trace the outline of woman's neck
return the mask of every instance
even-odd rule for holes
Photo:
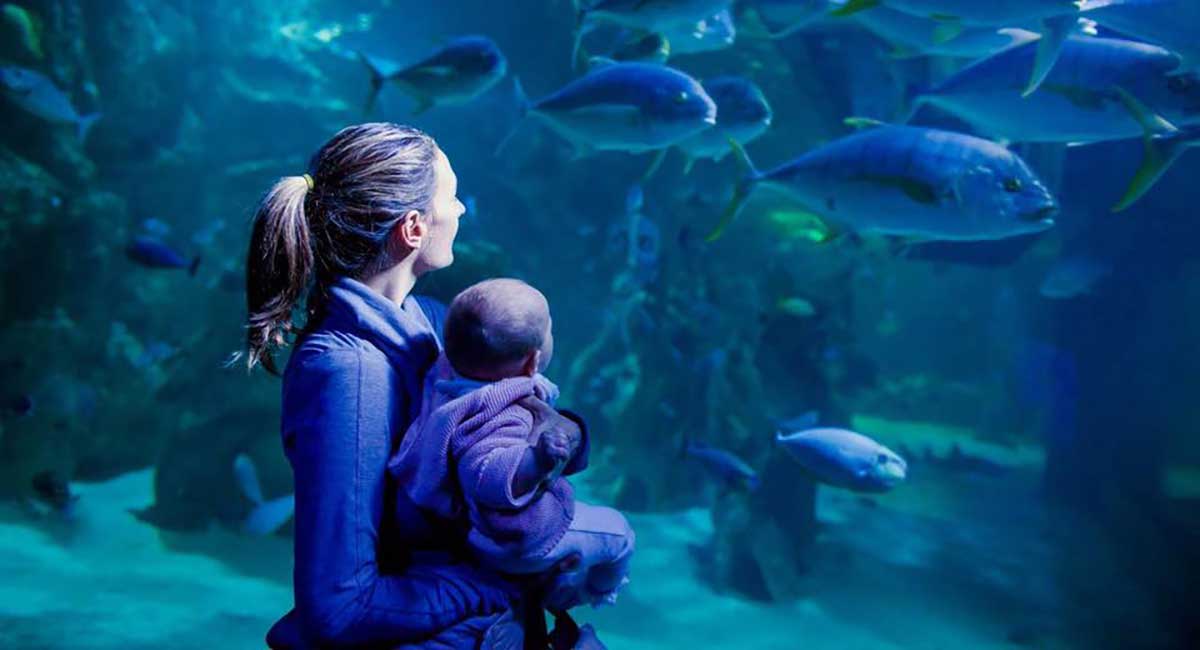
[[[414,287],[417,277],[413,269],[413,259],[417,256],[413,255],[386,270],[362,279],[363,283],[375,291],[390,299],[397,304],[402,304]]]

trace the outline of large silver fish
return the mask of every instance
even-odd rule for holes
[[[578,12],[576,35],[573,50],[573,60],[578,60],[581,40],[584,34],[597,25],[607,23],[646,32],[665,32],[672,28],[696,23],[728,8],[733,0],[596,0],[589,2],[585,0],[577,0]]]
[[[758,172],[737,143],[731,143],[748,173],[739,183],[724,218],[707,239],[715,240],[734,218],[754,188],[764,185],[778,191],[836,229],[907,236],[937,240],[978,240],[997,239],[1050,229],[1058,205],[1050,192],[1019,156],[996,143],[968,135],[926,128],[882,125],[832,141],[770,171]]]
[[[616,150],[637,153],[668,147],[715,124],[717,108],[698,81],[678,70],[662,65],[646,63],[607,63],[594,68],[587,74],[547,97],[530,103],[517,83],[518,97],[526,114],[536,117],[572,143],[579,153],[595,150]]]
[[[1200,71],[1200,3],[1195,0],[1087,0],[1082,8],[1087,18],[1113,30],[1132,37],[1161,45],[1183,57],[1182,70]]]
[[[426,58],[403,68],[392,70],[387,62],[360,52],[359,57],[371,72],[371,90],[367,102],[367,111],[372,108],[381,89],[387,83],[394,83],[417,101],[413,114],[419,114],[436,105],[459,105],[467,103],[490,89],[507,74],[507,60],[496,44],[486,36],[464,36],[453,40]]]
[[[870,438],[849,430],[834,428],[816,428],[791,433],[777,432],[775,440],[819,482],[860,492],[886,492],[905,479],[907,474],[907,463],[897,454]]]
[[[886,7],[879,7],[853,15],[854,19],[865,28],[893,46],[893,57],[906,58],[918,56],[939,56],[974,59],[987,56],[1017,44],[1034,41],[1040,37],[1037,33],[1023,29],[970,26],[960,29],[953,27],[948,29],[947,24],[933,19],[914,15]]]
[[[79,141],[84,141],[92,125],[100,116],[99,112],[83,116],[76,110],[67,94],[57,87],[51,79],[35,71],[17,66],[0,66],[0,89],[6,97],[22,109],[52,124],[67,124],[75,126]]]
[[[942,32],[947,40],[953,37],[955,31],[971,25],[997,28],[1024,25],[1032,21],[1041,21],[1039,31],[1041,36],[1036,47],[1037,54],[1027,72],[1024,94],[1030,94],[1041,84],[1059,56],[1063,42],[1075,29],[1083,0],[849,0],[839,9],[834,11],[834,15],[850,15],[882,5],[921,17],[935,18],[946,26]]]

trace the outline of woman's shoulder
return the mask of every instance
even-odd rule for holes
[[[353,367],[356,371],[363,366],[385,369],[389,366],[386,355],[368,340],[351,332],[328,329],[320,329],[307,334],[297,342],[288,361],[288,370],[294,373],[294,368],[303,368],[307,371],[318,369],[335,370]]]

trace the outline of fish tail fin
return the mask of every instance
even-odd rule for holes
[[[248,533],[261,536],[270,535],[287,523],[294,516],[294,495],[290,494],[285,496],[263,502],[255,506],[243,522],[243,530]]]
[[[682,170],[684,175],[689,175],[693,168],[696,162],[696,157],[688,155],[690,156],[687,156],[683,170]]]
[[[1036,91],[1052,70],[1062,51],[1065,42],[1075,26],[1077,15],[1071,13],[1046,19],[1043,22],[1042,35],[1038,42],[1033,67],[1029,81],[1022,93],[1022,97],[1027,97]]]
[[[202,255],[197,254],[194,258],[190,264],[188,268],[188,272],[189,276],[195,276],[198,268],[202,260]]]
[[[519,77],[513,75],[513,83],[514,101],[517,107],[517,117],[509,131],[500,142],[495,149],[493,155],[498,157],[517,132],[521,124],[530,111],[531,103],[521,84]]]
[[[828,14],[835,17],[846,17],[877,6],[880,4],[880,0],[850,0],[832,11]]]
[[[260,483],[257,475],[257,471],[252,459],[244,453],[239,453],[234,459],[233,464],[234,476],[242,493],[256,506],[262,505],[264,501]]]
[[[914,83],[906,86],[904,92],[900,113],[901,117],[897,120],[897,124],[905,125],[913,120],[925,102],[925,96],[928,91],[924,85]]]
[[[378,62],[368,55],[361,51],[356,51],[357,57],[367,68],[370,74],[370,88],[363,109],[364,115],[369,115],[374,109],[381,91],[386,80],[386,78]]]
[[[77,123],[77,136],[80,143],[85,143],[88,135],[91,129],[97,120],[101,118],[102,112],[94,112],[87,115],[81,116]]]
[[[730,137],[729,142],[742,173],[742,177],[735,186],[733,195],[717,226],[704,238],[708,242],[712,242],[720,238],[729,225],[733,222],[743,206],[760,175],[742,145]]]
[[[1180,156],[1188,149],[1200,146],[1200,131],[1180,131],[1165,135],[1150,135],[1144,139],[1144,150],[1142,162],[1121,199],[1112,209],[1113,212],[1120,212],[1128,208],[1150,190]]]
[[[1168,121],[1150,110],[1131,94],[1119,86],[1115,91],[1124,106],[1143,129],[1143,159],[1124,195],[1111,210],[1117,213],[1128,208],[1145,194],[1186,150],[1200,145],[1200,130],[1192,129],[1181,131]]]

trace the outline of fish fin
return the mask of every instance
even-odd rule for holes
[[[887,126],[886,122],[872,118],[856,116],[852,116],[843,119],[843,124],[851,127],[857,130],[865,130],[882,126]]]
[[[1163,175],[1170,167],[1187,149],[1200,146],[1200,132],[1177,131],[1166,135],[1147,135],[1143,142],[1144,148],[1143,159],[1126,192],[1117,204],[1112,209],[1113,213],[1125,210],[1143,196]]]
[[[87,115],[81,116],[77,123],[77,136],[80,143],[86,142],[87,136],[97,120],[102,116],[102,112],[94,112]]]
[[[894,45],[892,50],[887,55],[889,59],[900,61],[913,59],[922,56],[922,53],[914,48],[902,45]]]
[[[1039,38],[1040,36],[1025,29],[1015,28],[1003,28],[996,30],[996,33],[1007,37],[1011,40],[1003,49],[1030,42]]]
[[[668,148],[661,148],[655,155],[646,171],[641,177],[639,182],[645,183],[658,171],[666,157],[669,150]]]
[[[828,14],[836,17],[846,17],[880,5],[880,0],[848,0],[847,2]]]
[[[610,57],[596,55],[598,56],[592,56],[587,59],[587,68],[590,70],[595,70],[617,64],[618,62]]]
[[[1062,51],[1065,42],[1076,24],[1076,14],[1066,14],[1045,19],[1043,23],[1042,35],[1038,42],[1031,77],[1022,93],[1022,97],[1027,97],[1036,91],[1052,70]]]
[[[238,453],[233,462],[234,475],[239,487],[244,495],[255,505],[261,505],[264,501],[255,465],[250,457],[243,453]]]
[[[685,164],[682,171],[684,175],[689,175],[693,168],[696,162],[697,158],[688,154],[686,157]]]
[[[940,45],[953,40],[961,35],[966,27],[960,22],[955,21],[953,22],[942,22],[935,26],[932,37],[933,42]]]
[[[493,155],[498,156],[509,142],[515,135],[524,119],[528,114],[531,104],[518,77],[513,75],[513,83],[514,101],[517,106],[518,116],[513,125],[495,149]]]
[[[902,117],[896,122],[899,124],[907,124],[915,118],[920,109],[926,102],[926,98],[927,88],[919,84],[910,84],[905,87],[903,105],[900,107],[903,112]]]
[[[572,68],[577,69],[584,66],[581,64],[586,64],[588,58],[582,47],[582,41],[586,33],[588,9],[584,4],[577,6],[576,22],[573,35],[571,55]]]
[[[380,61],[368,55],[361,51],[356,51],[358,58],[367,68],[370,74],[370,89],[366,100],[364,104],[364,115],[370,114],[374,109],[379,95],[386,80],[386,77],[382,69],[382,65]]]
[[[1177,127],[1163,117],[1153,112],[1136,97],[1120,86],[1115,86],[1113,90],[1124,107],[1138,124],[1146,135],[1166,135],[1180,131]]]
[[[272,534],[289,521],[294,516],[294,495],[289,494],[285,496],[261,503],[254,508],[243,522],[243,530],[248,533],[263,536]]]
[[[744,204],[760,175],[744,148],[734,138],[729,138],[729,143],[734,153],[735,159],[744,175],[736,184],[731,200],[716,227],[706,236],[705,241],[712,242],[720,238],[725,230],[733,221]]]
[[[195,276],[202,259],[202,255],[196,255],[190,264],[188,268],[188,274],[193,277]]]

